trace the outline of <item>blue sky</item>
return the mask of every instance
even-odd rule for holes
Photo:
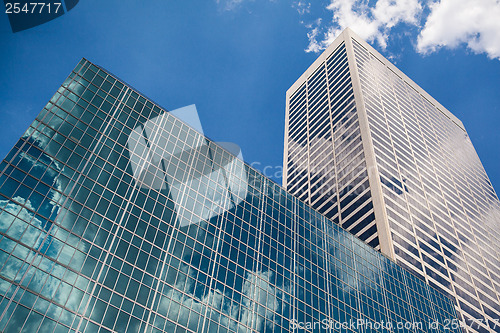
[[[5,156],[77,63],[83,57],[107,69],[170,111],[189,104],[196,104],[206,135],[216,141],[228,141],[240,144],[245,160],[280,182],[279,170],[282,163],[285,92],[342,29],[349,26],[458,117],[463,122],[496,190],[500,189],[500,25],[500,4],[493,0],[396,0],[359,1],[354,0],[319,1],[249,0],[161,1],[108,1],[82,0],[72,11],[50,22],[22,32],[12,34],[6,14],[2,13],[0,21],[0,101],[0,159]]]

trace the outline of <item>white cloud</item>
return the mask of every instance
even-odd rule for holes
[[[405,24],[417,30],[418,36],[415,41],[417,52],[424,54],[431,53],[443,47],[453,49],[464,45],[476,53],[484,53],[491,58],[500,59],[500,0],[331,0],[326,9],[332,15],[330,20],[312,19],[310,24],[304,24],[309,29],[307,36],[309,43],[305,51],[317,53],[327,48],[344,29],[349,27],[361,37],[369,42],[376,42],[382,49],[386,49],[389,37],[393,28],[400,24]],[[311,3],[304,0],[294,0],[292,6],[302,16],[312,13]],[[215,0],[226,10],[232,10],[240,6],[243,2],[252,0]],[[430,9],[424,15],[423,7]]]
[[[495,58],[500,59],[500,2],[497,0],[441,0],[430,5],[431,11],[418,38],[417,50],[422,53],[427,53],[432,52],[441,47],[455,48],[464,43],[473,51],[479,53],[485,53],[491,58]]]
[[[296,9],[300,15],[303,15],[310,12],[311,3],[307,3],[303,1],[299,0],[300,1],[295,1],[292,6],[292,7]]]
[[[308,34],[309,44],[305,52],[318,52],[326,48],[345,28],[349,27],[363,38],[370,42],[376,40],[382,48],[386,48],[389,31],[395,26],[400,23],[405,23],[414,25],[418,24],[422,10],[422,6],[419,0],[378,0],[374,6],[369,6],[368,2],[360,0],[331,0],[331,3],[325,8],[333,13],[332,23],[324,29],[321,29],[321,25],[317,24]],[[320,30],[324,31],[321,35]]]
[[[327,48],[333,41],[345,28],[349,27],[368,42],[375,42],[383,49],[387,48],[388,38],[398,24],[404,24],[416,30],[418,37],[414,35],[417,52],[424,54],[433,52],[442,47],[456,48],[464,45],[476,53],[485,53],[491,58],[500,59],[500,0],[379,0],[375,1],[359,0],[331,0],[325,10],[332,13],[331,19],[322,21],[318,19],[306,26],[309,30],[307,34],[309,43],[305,51],[317,53]],[[312,12],[308,6],[308,13]],[[429,9],[424,12],[423,7]]]

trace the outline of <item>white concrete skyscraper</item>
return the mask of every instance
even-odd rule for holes
[[[470,332],[500,332],[500,202],[473,147],[462,122],[458,119],[374,49],[347,28],[291,87],[287,93],[283,183],[286,189],[367,243],[454,299],[464,330]]]

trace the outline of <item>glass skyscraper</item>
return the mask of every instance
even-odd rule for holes
[[[500,332],[500,203],[462,123],[453,115],[370,46],[347,28],[294,84],[287,92],[287,103],[284,160],[284,188],[374,248],[380,251],[453,299],[461,320],[469,332]]]
[[[451,300],[312,209],[105,70],[84,59],[77,66],[0,165],[0,332],[288,332],[460,332]]]

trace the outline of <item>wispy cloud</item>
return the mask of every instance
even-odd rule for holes
[[[496,0],[382,0],[375,1],[356,0],[331,0],[325,9],[332,15],[330,19],[312,19],[312,24],[306,25],[309,29],[307,35],[309,42],[305,52],[319,52],[325,49],[348,26],[363,38],[370,42],[375,42],[384,50],[387,46],[391,31],[400,24],[404,24],[418,32],[413,37],[417,52],[424,54],[431,53],[442,47],[453,49],[464,45],[477,53],[485,53],[491,58],[500,59],[500,2]]]
[[[331,41],[327,41],[325,42],[323,41],[317,42],[318,35],[320,34],[321,18],[317,18],[316,21],[310,24],[306,25],[306,27],[311,30],[307,33],[307,35],[309,42],[308,48],[304,51],[309,52],[313,52],[317,53],[324,49],[328,46]],[[328,43],[328,45],[325,44]]]
[[[310,13],[311,3],[300,0],[298,1],[293,2],[292,7],[296,9],[300,15],[303,15],[307,13]]]
[[[216,2],[223,10],[230,11],[235,9],[242,4],[245,0],[216,0]]]

